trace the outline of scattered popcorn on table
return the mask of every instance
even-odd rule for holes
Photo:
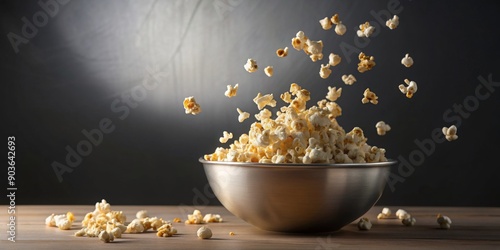
[[[177,233],[177,230],[169,223],[165,223],[167,224],[164,224],[160,227],[157,230],[157,231],[156,235],[159,237],[170,237]]]
[[[230,237],[231,236],[234,236],[235,234],[235,233],[231,231],[232,232],[229,232]]]
[[[448,128],[443,126],[442,131],[445,136],[446,140],[450,141],[454,141],[454,140],[458,139],[457,132],[457,127],[454,125],[453,125]]]
[[[58,215],[53,214],[46,218],[45,223],[47,226],[52,227],[57,227],[61,230],[67,230],[71,229],[72,224],[74,220],[74,216],[72,212],[67,212],[66,214],[62,214]]]
[[[106,243],[110,243],[110,242],[114,241],[114,239],[113,234],[110,234],[104,230],[99,233],[98,238],[102,241]]]
[[[223,136],[219,138],[219,141],[222,143],[227,143],[228,140],[233,138],[233,134],[229,132],[225,131],[223,131]]]
[[[284,48],[280,48],[276,51],[276,55],[279,57],[286,57],[288,54],[288,47],[286,47],[283,49]]]
[[[147,217],[148,217],[148,212],[145,210],[141,210],[136,213],[136,218],[139,219],[143,219]]]
[[[177,217],[172,220],[174,223],[180,223],[183,221],[179,218]]]
[[[416,222],[416,219],[413,217],[410,216],[402,219],[402,224],[406,226],[414,226]]]
[[[276,102],[273,98],[273,94],[269,94],[263,95],[261,93],[257,93],[259,94],[252,100],[257,104],[259,110],[260,110],[266,106],[274,107],[276,106]]]
[[[338,35],[342,35],[345,34],[346,30],[347,30],[345,25],[339,20],[338,14],[336,14],[331,18],[331,22],[336,25],[335,27],[335,31]]]
[[[273,77],[272,76],[274,72],[273,67],[271,66],[267,66],[264,70],[265,74],[269,77]]]
[[[356,78],[351,74],[347,75],[343,75],[342,77],[342,81],[347,85],[351,85],[355,83],[353,82],[356,82]]]
[[[375,27],[370,25],[370,23],[368,22],[363,23],[365,24],[360,24],[359,26],[359,30],[357,30],[357,36],[360,37],[370,37],[373,33],[375,29]]]
[[[408,98],[412,98],[415,93],[416,93],[418,89],[417,84],[416,82],[405,79],[404,81],[408,86],[403,85],[405,84],[400,84],[399,87],[401,93],[406,94],[407,99]]]
[[[146,231],[146,229],[141,219],[133,219],[127,226],[126,234],[127,233],[141,233],[145,231]]]
[[[321,64],[321,68],[319,72],[320,77],[324,79],[328,78],[332,71],[328,68],[330,68],[330,64]]]
[[[333,87],[333,88],[329,86],[328,88],[328,92],[326,96],[326,100],[327,99],[332,102],[334,102],[341,96],[342,92],[342,88]]]
[[[250,73],[256,72],[258,68],[257,62],[253,59],[249,58],[244,66],[245,70]]]
[[[202,112],[201,107],[199,104],[198,104],[193,96],[192,96],[184,99],[183,104],[185,111],[186,114],[189,114],[196,115]]]
[[[372,69],[376,64],[373,56],[368,56],[361,52],[358,57],[358,58],[360,62],[358,64],[358,71],[361,73],[363,73],[367,71]]]
[[[378,98],[374,92],[370,91],[370,90],[368,87],[364,92],[363,94],[362,103],[365,104],[369,102],[371,102],[373,104],[377,104],[378,102]]]
[[[249,118],[250,116],[251,115],[247,112],[242,111],[241,109],[237,108],[237,111],[239,115],[238,117],[238,121],[241,123],[245,120]]]
[[[203,222],[208,223],[215,223],[213,222],[219,223],[223,221],[223,218],[218,214],[206,214],[203,218]]]
[[[125,232],[127,228],[125,225],[126,221],[126,217],[122,211],[115,211],[111,210],[110,204],[103,198],[102,201],[95,204],[95,211],[87,213],[81,223],[83,228],[77,231],[74,235],[78,237],[106,237],[105,234],[101,235],[103,231],[107,232],[108,236],[115,238],[120,238],[121,234]]]
[[[225,96],[230,98],[236,96],[237,94],[238,89],[239,85],[237,82],[234,87],[230,85],[227,85],[227,90],[225,92]]]
[[[386,26],[390,28],[391,30],[397,28],[399,24],[399,17],[396,15],[394,15],[393,18],[386,21]]]
[[[402,209],[398,209],[395,214],[398,219],[403,220],[405,218],[411,217],[410,216],[410,214],[406,212],[406,211]]]
[[[330,53],[329,58],[329,65],[334,66],[338,65],[341,61],[341,57],[339,55],[332,53]]]
[[[319,22],[321,26],[324,30],[328,30],[332,28],[333,22],[329,19],[331,18],[326,17],[322,19]]]
[[[212,237],[212,233],[211,229],[205,226],[201,226],[197,231],[197,234],[198,238],[203,239],[210,239]]]
[[[387,132],[391,130],[391,127],[383,121],[378,121],[380,122],[377,122],[376,126],[375,126],[377,130],[377,134],[380,135],[385,135],[386,133]]]
[[[446,216],[444,216],[440,214],[438,214],[437,217],[437,222],[439,225],[441,229],[449,229],[451,226],[452,222],[450,218]]]
[[[203,217],[201,211],[197,210],[194,210],[193,214],[186,215],[188,216],[188,218],[185,222],[185,224],[202,224],[203,222]]]
[[[385,207],[384,207],[381,212],[377,215],[377,219],[385,219],[389,218],[392,214],[391,210],[389,208]]]
[[[368,218],[364,217],[359,220],[357,225],[359,230],[363,230],[366,231],[371,229],[372,225],[372,224]]]
[[[409,56],[409,54],[406,54],[404,58],[402,58],[401,63],[402,64],[406,67],[408,68],[412,66],[414,62],[412,58],[412,57]]]

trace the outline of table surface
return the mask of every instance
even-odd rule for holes
[[[477,245],[482,249],[500,249],[500,208],[466,207],[390,207],[393,212],[400,208],[404,209],[418,220],[414,227],[406,227],[397,219],[376,220],[376,215],[381,211],[382,207],[375,206],[363,216],[370,219],[373,225],[371,231],[359,231],[355,221],[336,232],[316,234],[287,234],[264,231],[250,225],[234,216],[221,206],[196,207],[203,213],[217,213],[223,217],[224,222],[206,224],[213,230],[213,237],[208,240],[197,239],[196,232],[201,225],[186,225],[182,223],[173,223],[179,233],[173,237],[161,238],[151,231],[140,234],[126,234],[112,243],[106,244],[95,238],[73,236],[74,232],[82,227],[80,222],[87,212],[93,211],[93,206],[44,206],[34,205],[32,206],[17,206],[16,211],[16,242],[7,241],[6,224],[9,220],[7,212],[0,215],[0,220],[5,230],[1,230],[0,249],[110,249],[114,248],[127,249],[285,249],[420,249],[453,249],[458,247],[462,249],[477,249]],[[178,217],[183,220],[196,208],[189,206],[127,206],[111,205],[112,210],[121,210],[127,215],[128,221],[135,217],[135,213],[140,210],[147,210],[150,216],[156,216],[168,220]],[[65,213],[71,210],[77,218],[71,230],[62,230],[52,227],[46,227],[44,223],[46,217],[53,213],[58,214]],[[438,229],[435,217],[439,213],[449,216],[454,221],[450,230]],[[235,235],[228,234],[233,231]]]

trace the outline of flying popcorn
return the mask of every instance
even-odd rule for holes
[[[338,88],[334,87],[333,88],[329,86],[328,88],[328,92],[326,96],[326,99],[333,102],[337,100],[341,95],[342,91],[342,88]]]
[[[223,136],[219,138],[219,141],[222,143],[227,143],[228,140],[233,138],[233,134],[226,131],[223,131]]]
[[[201,108],[202,107],[198,104],[193,96],[191,96],[184,99],[183,104],[185,111],[186,114],[189,114],[196,115],[202,112]]]
[[[273,72],[273,67],[271,66],[267,66],[264,70],[265,74],[269,77],[270,77],[272,76],[274,71]]]
[[[414,62],[412,58],[408,55],[410,54],[406,54],[404,58],[401,60],[401,64],[402,64],[406,67],[408,68],[412,66]]]
[[[377,134],[380,135],[385,135],[386,133],[387,132],[391,130],[391,127],[383,121],[378,121],[380,122],[377,122],[376,126],[375,126],[377,130]]]
[[[285,49],[280,48],[276,51],[276,55],[279,57],[286,57],[288,54],[288,47],[283,48]]]
[[[453,125],[448,128],[443,126],[442,131],[445,136],[446,140],[451,141],[458,139],[457,132],[457,127],[454,125]]]
[[[261,93],[257,93],[259,94],[252,100],[257,104],[259,111],[267,105],[273,107],[277,106],[276,105],[276,101],[273,98],[273,94],[269,94],[263,95]]]
[[[416,82],[405,79],[404,81],[407,86],[406,87],[403,83],[398,86],[401,92],[401,93],[406,94],[407,99],[408,98],[412,98],[415,93],[416,93],[418,89],[417,84]]]
[[[378,98],[374,92],[370,91],[370,90],[368,87],[364,92],[363,94],[362,103],[365,104],[369,102],[371,102],[373,104],[377,104],[378,102]]]
[[[390,28],[391,30],[397,28],[397,27],[399,24],[399,17],[396,15],[394,15],[393,18],[386,21],[386,26]]]
[[[311,60],[314,62],[319,61],[317,60],[322,60],[323,56],[322,51],[323,47],[323,43],[321,40],[317,41],[313,41],[308,39],[306,42],[306,51],[305,49],[306,54],[310,55]]]
[[[355,83],[356,82],[356,78],[351,74],[347,75],[343,75],[341,78],[343,82],[347,85],[351,85]]]
[[[324,30],[328,30],[332,28],[333,22],[329,19],[331,18],[326,17],[322,19],[319,22],[321,26]]]
[[[258,68],[257,62],[253,59],[249,58],[244,66],[245,70],[250,73],[256,72]]]
[[[370,25],[370,23],[369,22],[365,22],[364,24],[359,25],[359,30],[357,30],[357,36],[360,37],[370,37],[373,33],[375,29],[375,27]]]
[[[225,93],[225,97],[226,96],[230,98],[233,97],[237,95],[238,87],[238,82],[234,87],[230,85],[227,85],[227,89]]]
[[[330,53],[329,58],[329,63],[331,66],[335,66],[339,64],[341,61],[341,57],[339,55],[332,53]]]
[[[330,68],[330,64],[322,64],[320,69],[319,74],[321,78],[325,79],[329,77],[332,71],[328,68]]]
[[[359,52],[361,53],[358,56],[359,61],[360,61],[358,64],[358,71],[361,73],[363,73],[367,71],[372,69],[376,64],[373,56],[368,56],[363,53],[364,52]]]
[[[304,49],[305,44],[308,39],[305,35],[303,31],[298,31],[295,37],[293,38],[292,39],[292,47],[297,50],[299,51],[303,49]]]
[[[247,112],[243,112],[241,109],[237,108],[237,112],[239,113],[238,120],[241,123],[245,120],[249,118],[250,114]]]
[[[331,18],[331,22],[336,25],[334,31],[339,35],[344,35],[346,31],[347,30],[345,25],[339,19],[338,14],[336,14]]]

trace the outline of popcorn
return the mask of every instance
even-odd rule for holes
[[[320,20],[319,22],[321,25],[321,26],[324,30],[328,30],[332,28],[333,23],[328,17],[324,17],[326,18]]]
[[[336,25],[335,28],[335,32],[339,35],[343,35],[346,31],[347,30],[345,25],[339,20],[338,15],[339,14],[336,14],[330,19],[332,23]]]
[[[183,221],[179,218],[177,217],[173,219],[173,222],[176,223],[180,223]]]
[[[114,237],[113,234],[109,234],[109,233],[105,231],[101,231],[98,237],[99,237],[100,240],[106,243],[110,243],[110,242],[114,241]]]
[[[339,55],[332,53],[330,53],[329,58],[329,65],[334,66],[338,65],[341,61],[341,57]]]
[[[234,87],[230,85],[227,85],[227,89],[224,94],[226,96],[230,98],[236,96],[237,94],[239,84],[237,82]]]
[[[363,94],[362,103],[365,104],[369,102],[371,102],[373,104],[377,104],[378,102],[378,98],[374,92],[370,91],[370,90],[368,87],[364,92]]]
[[[237,112],[239,113],[238,120],[241,123],[245,120],[249,118],[250,116],[251,115],[247,112],[243,112],[241,109],[237,108]]]
[[[456,135],[457,131],[457,127],[454,125],[453,125],[448,128],[443,126],[442,131],[445,136],[446,140],[451,141],[458,139],[458,136]]]
[[[360,24],[359,26],[359,30],[357,32],[357,36],[360,37],[370,37],[373,33],[375,29],[375,27],[370,25],[370,23],[368,22],[363,23],[365,24]]]
[[[296,37],[292,38],[292,47],[297,50],[299,51],[303,49],[304,49],[305,44],[308,39],[305,35],[303,31],[299,31],[298,33],[297,31]]]
[[[288,47],[286,47],[283,49],[284,48],[280,48],[276,51],[276,55],[279,57],[286,57],[288,54]]]
[[[321,64],[321,68],[319,72],[320,77],[324,79],[328,78],[332,71],[328,68],[330,68],[330,64]]]
[[[327,99],[330,101],[334,102],[340,97],[342,92],[342,88],[337,89],[336,87],[328,87],[328,92],[326,96],[326,100]]]
[[[197,234],[198,238],[203,239],[210,239],[212,237],[212,233],[211,229],[205,226],[201,226],[197,231]]]
[[[353,82],[356,82],[356,78],[351,74],[347,75],[343,75],[342,77],[342,81],[347,85],[351,85],[355,83]]]
[[[402,224],[406,226],[414,226],[416,222],[416,219],[413,217],[410,216],[402,219]]]
[[[235,234],[235,233],[231,231],[232,232],[229,232],[230,237],[231,236],[234,236]]]
[[[183,104],[185,111],[186,114],[189,114],[196,115],[202,112],[201,107],[196,101],[193,96],[191,96],[184,99]]]
[[[218,214],[206,214],[203,218],[203,222],[207,223],[211,223],[216,222],[218,223],[223,221],[223,218]]]
[[[327,99],[319,100],[316,105],[306,109],[306,103],[311,99],[311,93],[307,90],[301,88],[297,83],[292,83],[289,90],[280,96],[288,105],[280,108],[273,120],[271,111],[263,108],[256,116],[257,121],[251,124],[248,134],[243,134],[227,148],[217,148],[214,153],[205,155],[203,159],[211,161],[252,162],[271,163],[334,163],[371,162],[388,161],[385,157],[385,149],[371,146],[366,143],[367,139],[360,128],[356,127],[351,131],[347,133],[338,124],[335,118],[342,114],[342,108],[335,102],[341,95],[341,89],[329,87]]]
[[[323,46],[323,44],[321,40],[317,41],[313,41],[308,39],[306,42],[306,47],[307,49],[305,50],[306,54],[310,55],[311,60],[314,62],[315,62],[318,60],[322,60],[323,56],[322,52]]]
[[[173,224],[167,223],[157,229],[157,231],[156,235],[159,237],[170,237],[177,233],[176,227],[175,229],[172,225]]]
[[[219,141],[222,143],[227,143],[228,140],[233,138],[233,134],[231,133],[226,132],[228,131],[223,131],[223,136],[219,138]]]
[[[394,15],[393,18],[386,21],[386,26],[390,28],[391,30],[397,28],[399,24],[399,17],[396,15]]]
[[[409,54],[406,54],[404,58],[402,58],[401,63],[402,64],[406,67],[408,68],[412,66],[414,62],[412,58],[412,57],[409,56]]]
[[[405,79],[404,81],[408,86],[403,85],[405,84],[400,84],[399,87],[401,93],[406,94],[407,99],[408,98],[412,98],[413,94],[417,92],[418,88],[416,82]]]
[[[201,213],[202,212],[198,210],[194,210],[193,214],[189,214],[188,216],[188,220],[185,221],[185,224],[202,224],[203,222],[203,217]]]
[[[377,134],[380,135],[385,135],[386,133],[387,132],[391,130],[391,127],[383,121],[378,121],[380,122],[377,122],[376,126],[375,126],[377,130]]]
[[[405,210],[401,209],[398,209],[395,214],[398,219],[403,220],[403,219],[411,217],[409,213],[408,214]]]
[[[103,199],[102,200],[100,203],[98,201],[95,205],[95,211],[96,211],[102,214],[105,214],[111,211],[110,208],[110,204],[105,201],[107,200]]]
[[[451,226],[452,222],[450,218],[446,216],[444,216],[440,214],[438,214],[437,217],[437,222],[439,225],[441,229],[449,229]]]
[[[252,100],[257,104],[259,111],[267,105],[271,107],[275,107],[276,106],[276,102],[273,98],[273,94],[269,94],[263,95],[261,93],[257,93],[259,94]]]
[[[147,230],[145,227],[145,226],[141,220],[142,219],[133,219],[127,226],[126,233],[141,233]]]
[[[358,56],[359,61],[361,61],[358,64],[358,71],[361,73],[363,73],[367,71],[372,69],[376,64],[374,61],[374,57],[372,56],[368,56],[361,52]]]
[[[145,210],[141,210],[136,213],[136,218],[139,219],[143,219],[147,217],[148,217],[148,212]]]
[[[384,207],[381,212],[377,215],[377,219],[386,219],[390,217],[392,213],[390,209],[386,207]]]
[[[253,59],[249,58],[244,66],[245,70],[250,73],[256,72],[258,68],[257,62]]]
[[[372,225],[372,224],[368,218],[364,217],[359,220],[357,225],[359,230],[364,230],[366,231],[371,229]]]
[[[265,74],[269,77],[272,77],[274,70],[273,72],[273,67],[271,66],[267,66],[264,70]]]

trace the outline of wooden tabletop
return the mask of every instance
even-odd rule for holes
[[[204,213],[217,213],[223,217],[224,222],[206,224],[213,230],[213,238],[208,240],[197,239],[196,232],[201,225],[186,225],[182,223],[173,223],[179,233],[173,237],[160,238],[152,231],[141,234],[124,234],[122,238],[108,244],[102,242],[96,238],[78,237],[73,236],[74,232],[81,228],[80,223],[86,213],[94,210],[93,206],[35,206],[17,206],[16,211],[16,242],[7,241],[6,224],[10,221],[6,209],[0,216],[2,227],[0,245],[0,249],[131,249],[315,249],[319,250],[340,249],[424,249],[476,249],[478,245],[483,249],[500,249],[500,208],[420,207],[390,207],[393,212],[400,208],[404,209],[418,220],[414,227],[406,227],[397,219],[376,220],[376,216],[383,207],[374,207],[364,216],[369,218],[373,224],[371,231],[359,231],[354,221],[337,232],[305,235],[269,232],[258,229],[235,217],[222,207],[218,206],[197,207]],[[156,216],[168,220],[179,217],[185,220],[187,214],[192,213],[195,208],[188,206],[125,206],[111,205],[112,210],[121,210],[126,214],[129,221],[135,217],[135,213],[140,210],[147,210],[150,216]],[[71,230],[62,230],[52,227],[46,227],[44,223],[46,217],[53,213],[59,214],[71,211],[76,215],[76,221]],[[439,213],[449,216],[453,222],[450,230],[438,229],[435,217]],[[232,231],[236,235],[229,235]]]

